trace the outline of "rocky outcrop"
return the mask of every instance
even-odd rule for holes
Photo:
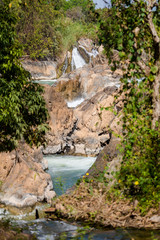
[[[58,78],[64,74],[64,73],[68,73],[72,71],[73,70],[72,61],[73,57],[72,50],[68,51],[66,51],[62,53],[60,57],[55,60],[32,60],[27,57],[29,56],[25,56],[21,59],[22,65],[26,70],[30,72],[33,79],[38,80],[45,80],[43,79],[49,80],[53,79]],[[96,46],[94,42],[92,41],[93,40],[81,38],[76,44],[78,51],[82,58],[85,60],[86,64],[91,63],[92,63],[92,66],[98,64],[106,63],[107,61],[104,55],[103,56],[102,46]],[[74,48],[76,46],[73,46],[73,50]]]
[[[30,72],[33,79],[39,79],[37,80],[46,79],[50,79],[48,80],[55,79],[57,76],[57,72],[56,74],[57,68],[57,62],[53,61],[35,61],[27,59],[25,59],[20,62],[22,62],[22,66],[28,71]]]
[[[64,74],[61,78],[58,79],[58,82],[56,87],[56,91],[61,92],[63,96],[67,99],[73,99],[77,97],[82,96],[87,99],[92,97],[93,96],[98,92],[103,90],[105,87],[112,86],[117,86],[121,85],[119,80],[122,75],[122,71],[118,70],[113,73],[110,69],[108,65],[109,64],[101,64],[97,65],[94,67],[90,64],[74,71],[68,74]]]
[[[53,186],[50,175],[43,171],[47,167],[46,164],[43,160],[43,157],[40,149],[32,149],[24,144],[20,144],[18,149],[9,153],[0,153],[0,179],[1,183],[0,202],[4,204],[13,206],[21,208],[22,207],[26,207],[35,205],[39,201],[45,201],[50,202],[53,197],[55,196],[55,192],[53,190]]]
[[[111,136],[111,130],[114,130],[118,135],[121,131],[121,126],[117,124],[119,117],[114,114],[112,110],[102,110],[102,106],[104,108],[110,107],[113,103],[114,99],[114,94],[117,88],[115,86],[111,87],[108,87],[94,95],[91,99],[86,100],[78,107],[74,109],[68,108],[66,103],[60,92],[59,94],[54,87],[47,86],[45,89],[45,97],[49,111],[50,115],[50,125],[51,129],[47,136],[48,140],[48,144],[47,148],[43,150],[43,154],[65,153],[79,155],[87,155],[94,156],[98,155],[99,151],[102,150],[105,145],[109,143]],[[119,112],[121,108],[117,108],[115,107],[115,111]]]
[[[79,107],[74,110],[74,114],[77,120],[76,124],[75,129],[70,138],[70,140],[74,146],[75,154],[81,154],[97,156],[101,149],[102,150],[104,146],[108,144],[111,138],[111,130],[117,131],[117,133],[121,133],[121,125],[117,126],[111,129],[111,125],[117,118],[111,110],[102,110],[101,111],[102,107],[107,108],[112,106],[114,99],[113,93],[114,94],[117,87],[108,87],[99,92],[94,96],[90,99],[83,102]],[[116,111],[116,105],[115,108]]]

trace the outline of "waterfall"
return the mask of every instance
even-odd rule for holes
[[[82,97],[81,98],[77,98],[71,101],[67,101],[67,106],[70,108],[75,108],[81,104],[85,99]]]
[[[92,51],[93,52],[88,52],[84,46],[80,45],[79,48],[83,49],[85,53],[89,58],[89,64],[91,61],[93,56],[93,58],[94,58],[99,54],[97,50],[93,48]]]
[[[85,61],[80,54],[77,48],[78,47],[74,47],[72,53],[71,69],[73,71],[75,69],[83,67],[86,63]]]

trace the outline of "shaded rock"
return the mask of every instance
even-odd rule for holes
[[[117,171],[120,166],[121,159],[122,159],[120,155],[119,151],[117,148],[117,146],[120,142],[120,140],[116,138],[111,138],[111,139],[108,145],[107,144],[99,154],[95,162],[91,168],[90,168],[88,172],[89,172],[90,176],[95,176],[100,173],[104,171],[106,167],[107,166],[108,166],[108,170],[107,170],[109,174],[105,177],[110,178],[111,176],[111,172],[113,171]]]
[[[81,46],[78,46],[78,50],[81,55],[85,61],[86,63],[90,63],[91,59],[91,54],[90,56],[89,52],[85,51],[87,50]]]
[[[58,83],[55,88],[55,89],[57,92],[61,92],[62,95],[65,99],[70,100],[71,100],[81,95],[82,89],[80,88],[79,75],[77,75],[75,79],[71,80],[66,80],[62,78],[59,79]]]

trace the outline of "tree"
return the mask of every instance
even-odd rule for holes
[[[37,147],[45,142],[45,134],[49,126],[46,123],[48,116],[48,114],[42,94],[43,94],[43,89],[40,85],[33,82],[30,77],[29,73],[23,69],[19,60],[22,50],[16,38],[15,29],[15,25],[17,20],[16,9],[14,6],[14,1],[10,2],[10,0],[1,0],[0,3],[0,71],[0,151],[10,151],[16,148],[20,140],[24,140],[32,146],[34,143]]]
[[[22,0],[19,8],[18,17],[19,17],[16,25],[16,29],[18,37],[19,42],[23,45],[24,51],[25,54],[30,56],[30,58],[35,59],[55,59],[57,54],[60,50],[59,47],[61,40],[60,34],[56,31],[57,26],[55,21],[58,17],[62,17],[64,15],[58,10],[61,6],[61,1],[57,2],[53,1],[27,0]]]
[[[119,181],[118,188],[126,195],[139,200],[140,204],[147,207],[159,203],[160,195],[160,119],[160,19],[160,0],[111,0],[111,9],[108,9],[107,17],[101,21],[100,39],[104,46],[113,70],[120,66],[123,70],[122,85],[121,93],[124,92],[123,125],[123,138],[122,142],[123,148],[123,160],[120,172],[118,176]],[[113,49],[118,52],[119,58],[115,59],[113,56]]]
[[[82,9],[82,13],[83,13],[85,17],[85,21],[89,23],[90,22],[96,22],[99,15],[97,11],[95,9],[95,3],[94,5],[93,0],[70,0],[65,2],[64,7],[65,10],[69,10],[79,7]]]

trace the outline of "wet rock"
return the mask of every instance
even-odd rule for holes
[[[56,87],[55,88],[56,91],[61,93],[64,98],[68,100],[71,100],[77,97],[78,96],[80,96],[82,91],[81,86],[80,88],[79,76],[77,75],[75,79],[71,80],[67,80],[63,78],[60,78]]]
[[[91,59],[91,57],[89,53],[88,51],[87,53],[87,50],[81,46],[78,46],[78,50],[85,61],[86,63],[90,63]]]

